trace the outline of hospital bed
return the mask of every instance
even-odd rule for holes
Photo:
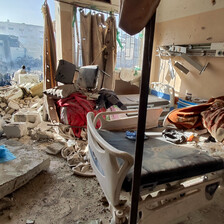
[[[166,84],[159,82],[152,82],[150,85],[150,94],[148,95],[148,99],[147,108],[156,107],[168,108],[168,111],[172,110],[174,107],[174,103],[175,93],[174,88],[167,84]],[[139,104],[139,94],[126,94],[124,95],[118,95],[118,97],[123,104],[129,109],[134,109],[138,108]]]
[[[213,157],[204,152],[191,148],[176,145],[165,141],[162,137],[161,130],[157,130],[158,119],[162,111],[162,108],[149,108],[147,111],[147,127],[150,132],[146,132],[148,138],[144,143],[144,149],[141,176],[140,195],[138,205],[138,223],[149,224],[163,224],[168,223],[177,218],[203,206],[211,202],[216,191],[223,182],[223,172],[224,166],[223,159],[219,157]],[[126,128],[129,130],[134,129],[137,124],[137,116],[129,117],[125,117],[118,120],[109,121],[104,118],[108,115],[115,113],[127,113],[127,111],[119,112],[107,112],[99,113],[95,118],[93,113],[87,113],[88,141],[88,146],[91,165],[96,175],[98,181],[108,201],[112,217],[111,223],[127,223],[130,211],[134,156],[135,154],[135,141],[127,139],[125,133]],[[102,126],[98,129],[94,128],[99,120]]]

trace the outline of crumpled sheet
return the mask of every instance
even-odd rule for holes
[[[178,109],[171,111],[169,115],[167,117],[167,121],[170,123],[174,124],[177,128],[182,129],[202,128],[203,128],[203,126],[201,112],[206,110],[212,104],[210,103],[204,103],[206,104],[201,104],[197,106],[192,106]]]
[[[126,106],[121,102],[114,91],[107,89],[101,89],[99,92],[100,95],[99,96],[96,102],[98,108],[102,108],[103,107],[107,109],[112,106],[115,105],[117,105],[120,109],[125,110],[127,110]]]
[[[94,112],[95,115],[100,112],[105,111],[104,107],[99,110],[95,110],[95,105],[96,105],[94,100],[88,100],[86,99],[87,97],[79,93],[73,93],[68,97],[64,99],[57,100],[57,104],[60,109],[60,119],[62,123],[71,125],[72,126],[78,126],[76,127],[72,127],[73,132],[76,137],[80,138],[81,136],[81,132],[83,127],[86,128],[87,124],[86,116],[88,112]]]
[[[206,110],[201,113],[202,117],[203,124],[204,126],[209,132],[217,141],[222,142],[224,141],[224,100],[220,99],[215,99],[210,107]]]
[[[174,110],[170,112],[166,119],[167,119],[168,123],[174,124],[177,128],[182,129],[202,128],[206,128],[209,132],[217,141],[222,142],[224,141],[224,96],[219,96],[221,97],[213,98],[209,99],[207,103],[202,104],[195,106],[187,107]]]

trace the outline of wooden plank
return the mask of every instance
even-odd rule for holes
[[[11,140],[7,140],[4,144],[16,157],[16,159],[0,164],[0,199],[9,194],[13,192],[25,184],[32,179],[43,170],[45,170],[49,167],[50,161],[47,155],[42,155],[41,153],[34,149],[30,146],[24,145],[19,142]]]
[[[76,5],[82,7],[84,7],[96,9],[104,11],[108,11],[109,12],[111,11],[117,13],[119,12],[119,0],[113,0],[112,3],[113,4],[105,3],[100,1],[88,0],[57,0],[57,1],[71,4]]]

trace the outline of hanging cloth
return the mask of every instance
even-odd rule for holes
[[[114,16],[112,15],[108,17],[106,23],[107,23],[107,27],[105,35],[105,43],[106,47],[104,52],[105,66],[105,72],[110,75],[110,77],[106,76],[104,78],[103,87],[108,89],[113,90],[115,89],[115,83],[114,72],[116,63],[117,51],[117,44],[116,40],[117,36],[116,21]]]
[[[82,10],[80,13],[80,22],[81,38],[82,54],[83,66],[90,65],[91,65],[92,61],[92,43],[91,38],[92,40],[91,29],[91,13],[85,14]]]
[[[103,72],[105,68],[104,64],[104,51],[106,47],[104,44],[105,28],[106,27],[105,24],[104,15],[100,13],[92,15],[92,37],[93,55],[93,60],[91,64],[94,65],[98,65],[100,70],[103,70]],[[101,72],[98,79],[98,89],[100,89],[102,82],[103,78],[103,74]]]

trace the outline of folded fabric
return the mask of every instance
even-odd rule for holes
[[[71,94],[78,91],[79,89],[76,84],[64,84],[66,85],[57,86],[53,88],[48,89],[43,92],[44,94],[50,96],[54,99],[62,99],[67,97]]]
[[[0,148],[0,163],[2,163],[12,160],[16,159],[16,157],[3,145],[1,145]]]

